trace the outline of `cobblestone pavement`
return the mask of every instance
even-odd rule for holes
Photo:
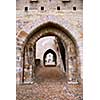
[[[48,80],[36,81],[35,83],[27,85],[23,84],[25,85],[17,85],[16,88],[16,100],[83,100],[82,85],[82,84],[75,85],[71,85],[67,84],[66,80],[62,79],[63,80]]]

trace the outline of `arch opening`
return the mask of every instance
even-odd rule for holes
[[[44,66],[48,67],[52,66],[50,67],[56,66],[57,62],[57,57],[55,52],[51,49],[47,50],[44,54],[43,58],[44,64]]]
[[[25,57],[26,54],[25,53],[26,52],[25,49],[29,47],[27,46],[31,44],[32,46],[33,54],[33,58],[31,64],[33,71],[32,73],[34,73],[34,70],[36,66],[35,63],[35,58],[36,54],[35,56],[36,52],[35,50],[36,48],[36,42],[41,38],[48,36],[54,36],[58,38],[57,42],[58,42],[60,48],[61,54],[61,58],[64,60],[62,61],[64,66],[63,65],[64,69],[60,66],[63,70],[65,70],[67,78],[68,77],[72,77],[68,79],[72,80],[74,79],[72,79],[73,75],[72,74],[76,72],[76,73],[74,76],[77,77],[79,75],[75,75],[77,74],[78,70],[77,66],[78,64],[76,63],[80,61],[77,61],[78,53],[79,55],[78,51],[77,46],[75,39],[73,39],[73,36],[72,38],[68,31],[65,32],[65,31],[66,30],[61,27],[53,25],[55,24],[49,23],[48,24],[44,24],[43,26],[37,28],[37,30],[33,30],[30,34],[26,39],[24,46],[24,54],[23,57],[24,57],[23,61],[23,69],[25,66],[27,64],[24,64],[28,61],[24,60],[28,57]],[[55,54],[50,52],[51,54],[49,55],[53,56],[52,59],[56,58],[56,56],[54,57]],[[74,68],[75,70],[71,72],[71,68],[72,70],[74,66],[76,68]],[[23,70],[23,76],[25,76],[24,68]],[[57,63],[56,59],[54,64],[56,65]],[[47,55],[43,58],[45,60],[43,61],[47,60],[45,59]],[[23,79],[23,83],[25,81],[24,77]],[[44,65],[47,65],[45,64],[46,62],[45,63],[44,61]],[[74,58],[73,59],[73,60],[70,59]],[[73,63],[74,60],[74,65]],[[32,77],[33,79],[33,74]],[[63,54],[62,52],[63,50]]]

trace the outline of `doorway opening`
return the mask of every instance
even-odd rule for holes
[[[50,49],[46,51],[43,58],[44,64],[44,66],[48,67],[51,66],[56,66],[57,62],[57,57],[55,52],[51,49]]]

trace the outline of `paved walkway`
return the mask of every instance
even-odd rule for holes
[[[16,92],[16,97],[17,99],[15,100],[83,100],[82,97],[82,87],[81,83],[80,85],[69,85],[65,82],[67,81],[62,80],[56,81],[58,80],[54,81],[56,80],[48,80],[44,81],[38,81],[33,84],[29,85],[20,85],[18,86],[17,84],[16,89],[17,89]]]
[[[60,68],[55,66],[56,67],[51,67],[53,66],[49,67],[38,67],[35,72],[35,76],[39,79],[43,79],[41,80],[47,79],[51,79],[55,80],[62,79],[65,75],[65,74]]]

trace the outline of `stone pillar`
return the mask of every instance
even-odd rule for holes
[[[25,49],[25,65],[29,64],[28,63],[28,52],[26,47]]]
[[[33,83],[33,47],[31,46],[29,46],[28,51],[28,56],[29,68],[30,79],[30,83]]]
[[[21,48],[20,47],[16,49],[18,50],[15,52],[17,52],[16,55],[16,84],[22,84],[22,75],[23,77],[22,73],[23,69],[22,71],[23,67],[22,69],[22,58],[21,54],[22,56],[21,52]]]
[[[21,73],[21,84],[23,84],[23,76],[24,78],[23,74],[23,70],[24,70],[23,66],[24,68],[23,63],[23,55],[21,53],[21,70],[22,68]]]
[[[30,81],[30,66],[28,60],[28,47],[26,47],[25,50],[25,57],[24,70],[24,83],[29,83]]]
[[[68,70],[69,78],[68,82],[69,81],[68,83],[77,84],[78,84],[77,75],[78,75],[77,66],[77,61],[75,57],[70,57],[68,61],[69,71]]]
[[[31,84],[29,83],[33,83],[34,71],[33,72],[34,68],[33,69],[34,65],[34,50],[33,52],[34,48],[32,46],[28,45],[27,46],[25,49],[25,58],[24,71],[24,83]]]
[[[75,49],[76,49],[72,43],[70,43],[68,47],[68,83],[71,84],[78,84],[77,77],[77,72],[78,74],[77,67],[77,59]]]
[[[72,60],[68,59],[68,81],[72,81],[73,76],[72,75],[73,66],[71,61]]]

